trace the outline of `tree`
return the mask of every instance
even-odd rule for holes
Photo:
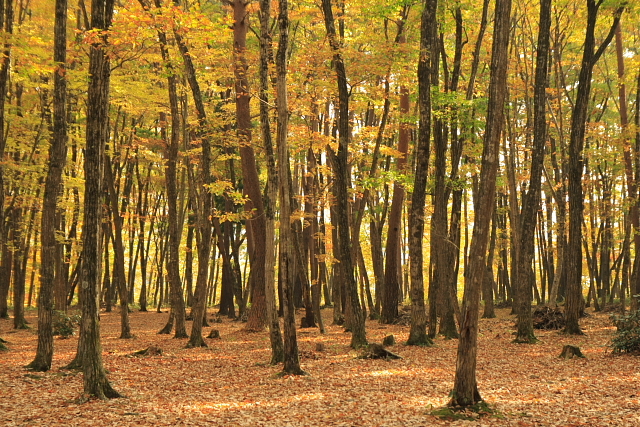
[[[54,114],[53,135],[49,151],[49,168],[46,176],[41,223],[41,253],[40,290],[38,300],[38,345],[35,358],[26,368],[36,371],[48,371],[51,367],[54,347],[53,342],[52,317],[53,309],[53,295],[55,280],[55,261],[57,248],[56,233],[59,227],[56,219],[58,198],[62,192],[62,174],[66,163],[67,151],[66,94],[67,90],[66,68],[67,30],[67,0],[56,0],[55,13],[54,42],[54,60],[56,67],[54,74],[54,95],[53,104]]]
[[[550,41],[551,11],[551,0],[543,0],[540,4],[540,13],[536,60],[536,69],[534,89],[534,135],[529,186],[528,190],[523,197],[519,228],[520,242],[516,260],[518,289],[517,308],[517,334],[514,342],[529,343],[537,341],[534,334],[531,313],[532,290],[531,284],[535,279],[535,274],[532,268],[532,264],[534,256],[534,238],[538,213],[541,202],[541,183],[546,137],[546,94]]]
[[[278,26],[280,33],[278,48],[276,55],[276,68],[277,74],[276,93],[276,100],[278,123],[277,132],[278,154],[280,178],[280,268],[284,299],[283,303],[284,311],[284,359],[283,374],[298,375],[306,374],[300,366],[295,325],[295,311],[293,297],[293,282],[292,246],[290,197],[291,191],[288,177],[289,167],[289,153],[287,140],[289,111],[288,111],[287,88],[287,56],[289,45],[289,31],[288,0],[279,0]]]
[[[389,226],[387,236],[384,283],[384,297],[382,301],[382,307],[381,322],[386,323],[392,323],[397,319],[400,288],[401,266],[399,265],[400,257],[402,222],[402,212],[405,196],[404,185],[399,181],[394,183],[393,193],[389,218]],[[400,86],[400,122],[398,150],[401,153],[397,161],[397,169],[399,173],[406,173],[407,157],[410,134],[409,124],[405,116],[409,114],[410,104],[409,89],[405,86]],[[398,30],[397,43],[406,43],[405,24],[410,7],[406,5],[403,8],[397,24]]]
[[[8,318],[8,311],[7,300],[11,276],[11,253],[8,243],[8,216],[5,210],[5,166],[0,165],[0,248],[2,252],[0,262],[0,318]],[[2,60],[0,64],[0,159],[4,159],[7,142],[5,134],[5,123],[6,119],[5,102],[7,95],[12,44],[9,37],[3,43]],[[13,33],[13,25],[14,15],[13,0],[0,0],[0,30],[9,35]]]
[[[507,64],[510,26],[511,0],[496,0],[494,31],[491,59],[491,76],[489,86],[489,96],[480,175],[476,207],[476,211],[480,213],[475,218],[466,274],[462,308],[462,317],[457,355],[456,374],[449,407],[467,407],[475,404],[482,400],[478,390],[476,375],[479,304],[480,292],[486,270],[486,255],[491,217],[495,204],[495,185],[498,163],[499,143],[504,124],[504,103],[506,95]]]
[[[270,363],[276,364],[284,361],[284,352],[283,341],[275,301],[275,278],[276,260],[275,227],[276,214],[279,185],[272,139],[269,115],[269,61],[271,50],[271,34],[270,30],[271,18],[271,0],[260,0],[260,111],[261,131],[267,159],[267,188],[264,206],[266,219],[265,230],[265,294],[267,315],[271,348],[272,352]]]
[[[250,93],[249,80],[247,74],[248,65],[246,58],[246,37],[249,23],[247,9],[248,2],[244,0],[234,0],[232,4],[234,17],[233,31],[234,37],[234,64],[236,100],[236,112],[237,130],[243,177],[244,191],[250,199],[245,206],[245,210],[253,214],[247,222],[248,238],[252,241],[253,251],[250,255],[251,271],[250,275],[252,295],[252,306],[246,328],[255,331],[262,330],[266,323],[267,317],[264,282],[265,262],[265,223],[264,207],[254,152],[251,142],[252,137],[251,130]]]
[[[598,10],[602,4],[602,0],[587,0],[587,21],[584,46],[576,96],[571,118],[571,127],[569,145],[568,180],[569,209],[570,213],[569,234],[569,240],[567,248],[567,302],[565,308],[566,319],[565,334],[582,334],[579,324],[581,306],[583,302],[582,287],[582,226],[584,214],[584,201],[582,185],[582,179],[584,164],[583,152],[588,108],[590,99],[593,69],[596,63],[602,55],[612,39],[624,8],[619,8],[615,11],[613,23],[607,36],[596,50],[595,45],[595,32]]]
[[[84,338],[83,357],[82,367],[84,376],[83,381],[85,398],[96,397],[102,399],[116,398],[121,396],[109,383],[103,364],[100,330],[99,307],[97,303],[100,276],[101,248],[99,235],[102,215],[101,188],[103,180],[104,152],[108,130],[110,67],[110,61],[107,50],[108,42],[106,32],[111,24],[114,8],[114,0],[92,0],[91,28],[95,33],[95,38],[90,46],[89,61],[89,77],[87,111],[87,130],[84,168],[85,180],[82,279],[81,293],[82,307],[81,334]]]
[[[349,92],[347,84],[346,68],[340,51],[341,43],[337,36],[334,18],[330,0],[322,0],[322,7],[327,35],[332,49],[338,87],[338,107],[339,111],[338,126],[339,137],[338,142],[338,151],[334,158],[334,165],[335,175],[333,187],[334,196],[336,201],[336,222],[340,268],[346,294],[347,310],[350,315],[349,321],[352,334],[351,346],[355,348],[361,347],[367,344],[364,315],[361,308],[355,279],[351,252],[347,188],[349,179],[347,165],[349,140],[350,136],[349,113]]]
[[[436,50],[436,15],[438,4],[437,0],[425,0],[421,20],[420,51],[418,66],[418,97],[420,116],[420,125],[417,145],[415,150],[416,166],[414,176],[414,184],[409,215],[409,237],[411,294],[411,326],[409,335],[408,344],[417,345],[428,345],[433,343],[426,333],[426,326],[427,320],[424,301],[423,252],[422,243],[424,232],[424,208],[426,200],[426,191],[430,149],[431,127],[431,90],[432,66]]]

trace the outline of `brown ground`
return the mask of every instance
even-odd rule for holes
[[[0,320],[0,336],[9,341],[10,352],[0,353],[0,426],[172,426],[176,425],[259,426],[425,426],[433,425],[560,426],[640,426],[640,359],[635,356],[611,356],[606,347],[613,329],[607,314],[593,314],[582,321],[586,336],[569,338],[554,331],[538,331],[539,345],[512,345],[513,319],[506,310],[499,310],[499,319],[481,320],[478,377],[481,396],[501,412],[502,418],[484,417],[477,421],[445,421],[427,414],[431,408],[445,405],[454,380],[456,341],[436,340],[436,347],[418,348],[403,346],[409,332],[407,326],[386,326],[369,321],[367,331],[370,342],[380,342],[385,335],[394,334],[398,343],[391,349],[404,359],[392,361],[357,359],[348,346],[350,336],[337,326],[330,326],[331,310],[324,311],[327,335],[320,335],[317,329],[300,330],[298,335],[303,367],[311,376],[275,378],[281,367],[267,365],[270,354],[267,333],[243,333],[243,324],[226,320],[211,327],[220,330],[222,340],[207,340],[210,348],[184,349],[185,341],[156,333],[166,322],[168,314],[132,313],[131,322],[136,339],[119,340],[119,317],[117,313],[101,313],[104,359],[112,385],[127,398],[76,404],[82,390],[82,374],[60,370],[75,354],[77,338],[55,340],[54,369],[46,373],[31,373],[21,368],[33,359],[36,346],[35,330],[13,331],[9,320]],[[588,358],[565,360],[557,358],[564,344],[577,344]],[[153,344],[163,348],[163,356],[129,357],[135,351],[144,349]],[[325,352],[315,352],[317,342],[324,342]],[[28,319],[34,326],[36,311],[28,311]]]

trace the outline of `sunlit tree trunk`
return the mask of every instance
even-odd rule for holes
[[[244,0],[234,0],[232,4],[234,20],[233,28],[234,40],[234,64],[236,100],[236,111],[237,131],[243,176],[244,191],[249,198],[244,211],[252,212],[250,232],[247,237],[252,240],[253,252],[250,256],[251,267],[250,282],[252,293],[252,304],[246,327],[247,330],[260,331],[267,325],[267,318],[264,280],[265,268],[265,229],[266,225],[261,188],[257,171],[255,156],[251,143],[252,137],[251,130],[250,93],[249,80],[247,74],[248,65],[246,58],[246,38],[249,25],[247,7],[248,3]],[[282,175],[281,179],[287,178]]]

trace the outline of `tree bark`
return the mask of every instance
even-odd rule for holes
[[[504,105],[506,94],[507,65],[511,7],[511,0],[497,0],[495,10],[494,39],[492,48],[488,106],[481,168],[476,207],[476,212],[483,212],[475,218],[469,254],[468,269],[465,276],[465,286],[462,306],[460,336],[457,353],[456,373],[450,406],[465,407],[473,405],[482,400],[478,390],[476,375],[479,306],[480,292],[486,269],[486,255],[491,217],[495,204],[496,179],[500,138],[504,124]]]
[[[339,132],[338,151],[334,160],[335,178],[333,189],[336,205],[336,225],[338,239],[337,243],[339,254],[340,270],[346,295],[347,311],[351,311],[350,324],[352,333],[351,347],[358,348],[367,344],[364,316],[360,305],[354,272],[350,237],[348,199],[347,187],[349,182],[348,171],[348,146],[350,137],[349,120],[349,95],[345,65],[340,52],[341,44],[336,33],[335,22],[330,0],[322,0],[322,6],[327,34],[332,49],[338,84],[339,111],[338,128]]]
[[[4,188],[4,165],[0,164],[0,246],[2,250],[2,255],[0,267],[0,318],[8,318],[8,307],[7,300],[11,277],[12,254],[9,248],[8,239],[8,228],[10,221],[10,212],[5,209],[4,202],[5,197]],[[7,37],[2,48],[2,58],[0,64],[0,161],[4,161],[6,144],[5,127],[5,102],[7,98],[11,52],[12,46],[10,37]],[[0,0],[0,29],[10,35],[13,33],[13,25],[14,15],[13,0]]]
[[[279,0],[279,6],[278,25],[280,32],[279,42],[276,57],[277,80],[276,85],[276,102],[278,122],[277,133],[277,147],[280,177],[280,229],[281,275],[284,298],[283,304],[284,310],[284,359],[283,374],[296,375],[304,375],[305,373],[300,366],[295,321],[295,311],[293,297],[293,275],[294,269],[292,263],[293,258],[292,254],[291,215],[290,203],[291,191],[288,175],[289,167],[289,154],[287,138],[289,117],[287,93],[287,55],[289,44],[289,31],[288,0]]]
[[[418,65],[418,95],[420,122],[418,140],[415,148],[416,168],[414,176],[414,185],[409,212],[409,242],[410,264],[411,325],[407,345],[431,345],[433,341],[427,336],[426,329],[427,321],[424,298],[423,250],[422,245],[424,232],[426,191],[430,149],[431,125],[431,90],[432,66],[435,54],[437,19],[436,15],[438,4],[437,0],[426,0],[421,19],[420,54]]]
[[[600,46],[595,51],[595,30],[598,10],[602,2],[594,0],[587,0],[587,9],[588,13],[582,61],[578,82],[577,93],[572,115],[569,149],[568,172],[568,188],[570,217],[569,228],[569,240],[566,253],[567,299],[565,308],[566,322],[564,332],[568,334],[582,334],[579,324],[580,310],[583,303],[582,286],[582,224],[584,216],[584,201],[582,185],[582,179],[584,164],[583,151],[593,69],[596,63],[614,36],[615,29],[618,25],[623,8],[619,8],[615,14],[614,21],[609,33]]]
[[[270,20],[271,16],[271,0],[260,0],[260,68],[259,72],[260,80],[260,110],[261,130],[267,161],[267,191],[264,205],[266,221],[265,236],[265,292],[267,315],[271,348],[271,358],[270,363],[273,365],[284,362],[284,346],[275,302],[276,256],[275,229],[278,187],[278,176],[272,139],[269,115],[269,75],[268,71],[271,48]]]
[[[85,186],[83,244],[81,291],[82,309],[81,334],[84,338],[84,346],[78,350],[82,352],[83,382],[85,398],[96,397],[102,399],[121,397],[119,393],[112,388],[108,380],[103,364],[100,330],[99,307],[97,303],[100,276],[101,252],[99,234],[102,216],[101,190],[103,174],[104,151],[108,132],[109,89],[110,77],[110,61],[104,47],[108,44],[106,33],[101,33],[98,41],[90,46],[89,81],[87,106],[86,144],[84,165],[85,177]],[[110,28],[114,5],[113,0],[92,0],[91,28],[101,32]]]
[[[128,307],[129,294],[126,281],[124,262],[124,249],[122,231],[122,226],[123,218],[118,211],[118,206],[113,174],[111,167],[111,159],[105,154],[105,159],[104,174],[111,208],[110,209],[114,231],[113,240],[115,252],[114,261],[114,282],[112,286],[116,285],[120,298],[121,333],[120,338],[125,339],[132,338],[129,322],[129,305]]]
[[[399,180],[394,183],[390,214],[389,212],[384,277],[384,296],[382,300],[381,323],[392,323],[398,318],[398,306],[399,300],[401,271],[400,258],[402,232],[402,212],[405,196],[405,187]],[[400,154],[396,161],[396,169],[399,174],[406,174],[407,157],[410,135],[409,122],[407,118],[410,108],[410,100],[409,89],[405,86],[400,86],[399,115],[398,150]],[[398,34],[396,38],[397,45],[406,43],[406,36],[404,28],[409,9],[406,5],[401,11],[398,23]],[[388,79],[385,85],[389,86]],[[388,108],[386,101],[384,106]]]
[[[620,124],[622,128],[623,142],[623,151],[627,189],[627,196],[629,200],[633,201],[629,209],[629,215],[634,237],[633,240],[636,253],[640,250],[640,215],[637,201],[638,185],[634,172],[634,166],[630,141],[630,135],[628,135],[628,112],[626,86],[624,82],[625,74],[625,70],[621,22],[619,22],[615,32],[616,53],[619,83],[618,84],[618,93],[620,116]],[[637,283],[640,276],[636,275],[635,282],[632,286],[633,291],[632,295],[637,295],[640,288]],[[638,306],[638,298],[632,298],[631,303],[631,310],[637,310]],[[622,293],[622,298],[624,301],[624,293]]]
[[[237,131],[243,176],[244,190],[249,199],[245,206],[245,211],[252,212],[252,217],[247,220],[251,222],[251,233],[248,233],[248,239],[252,239],[253,252],[250,257],[251,267],[250,277],[252,293],[252,305],[249,314],[246,329],[253,331],[262,331],[267,323],[267,313],[265,295],[265,231],[266,224],[264,213],[264,207],[253,147],[251,145],[252,136],[251,132],[250,89],[247,73],[248,66],[245,55],[246,47],[246,38],[249,24],[247,8],[248,3],[244,0],[233,0],[233,6],[234,22],[233,26],[234,42],[234,70],[235,78]],[[283,174],[280,179],[287,179]]]
[[[35,359],[26,367],[31,370],[44,372],[50,370],[54,350],[52,324],[52,316],[54,305],[53,295],[55,282],[55,261],[58,247],[55,236],[59,223],[56,219],[58,209],[57,200],[62,191],[62,174],[66,163],[67,147],[66,102],[66,55],[67,41],[66,34],[67,12],[67,0],[56,0],[55,9],[54,44],[54,60],[56,67],[54,74],[53,107],[54,111],[52,140],[49,150],[49,166],[45,180],[41,222],[41,246],[40,287],[38,299],[38,342]]]
[[[517,268],[518,295],[517,304],[517,329],[515,343],[533,343],[537,341],[534,333],[531,313],[532,295],[531,283],[536,280],[532,266],[534,255],[534,239],[538,213],[541,202],[541,182],[547,131],[546,118],[546,93],[550,43],[551,11],[551,0],[541,0],[540,6],[539,27],[537,46],[535,79],[534,86],[534,110],[533,149],[531,155],[531,162],[529,186],[528,190],[523,196],[519,228],[520,241],[516,264]]]

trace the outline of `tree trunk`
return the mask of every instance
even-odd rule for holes
[[[397,319],[400,289],[400,284],[399,280],[401,271],[400,258],[402,222],[402,212],[405,195],[404,185],[397,180],[394,185],[391,207],[388,220],[388,226],[386,250],[384,284],[384,296],[382,300],[381,323],[391,324]],[[400,107],[401,121],[399,133],[398,151],[401,153],[397,159],[396,164],[397,172],[401,174],[405,173],[409,141],[409,132],[408,125],[401,122],[410,110],[409,90],[403,85],[400,89]]]
[[[531,313],[532,295],[531,283],[535,281],[535,273],[532,267],[534,255],[534,240],[537,221],[537,217],[541,202],[541,182],[547,131],[546,118],[546,94],[550,41],[551,11],[551,0],[542,0],[540,4],[539,30],[538,35],[534,92],[534,129],[529,186],[528,190],[523,196],[519,227],[520,243],[516,261],[518,289],[517,308],[517,329],[515,343],[533,343],[537,341],[534,333]]]
[[[338,240],[337,244],[339,253],[340,269],[346,295],[347,311],[351,311],[350,324],[352,333],[351,346],[355,348],[361,347],[367,344],[364,316],[359,302],[357,286],[355,281],[350,237],[348,199],[347,189],[349,180],[348,173],[348,146],[350,137],[349,118],[349,91],[347,85],[346,71],[341,52],[341,43],[336,33],[335,23],[330,0],[322,0],[322,6],[327,34],[332,49],[334,53],[333,58],[338,82],[339,114],[338,125],[339,131],[338,152],[334,159],[335,177],[333,191],[336,202],[336,224]]]
[[[280,178],[280,245],[281,257],[280,269],[282,270],[284,319],[284,359],[283,374],[294,375],[304,375],[305,373],[300,366],[295,321],[295,313],[292,282],[294,269],[291,264],[293,245],[292,246],[290,201],[291,193],[290,182],[288,178],[289,164],[289,155],[287,138],[288,128],[287,69],[287,59],[289,36],[288,0],[279,0],[278,26],[280,31],[280,35],[276,59],[277,80],[276,85],[276,102],[278,122],[277,133],[277,149]]]
[[[410,265],[411,326],[407,345],[431,345],[433,341],[427,336],[426,329],[427,318],[425,309],[423,263],[423,251],[422,244],[424,232],[426,191],[430,149],[431,121],[431,88],[432,66],[435,55],[438,0],[427,0],[421,18],[420,55],[418,66],[418,97],[420,116],[420,125],[418,139],[415,149],[416,167],[414,178],[414,186],[409,213],[409,243]]]
[[[4,202],[5,197],[4,188],[4,165],[0,164],[0,246],[2,250],[2,257],[0,267],[0,318],[8,318],[8,307],[7,300],[11,277],[11,265],[12,255],[8,243],[8,224],[10,221],[10,213],[5,209]],[[7,97],[11,53],[12,46],[10,37],[7,37],[3,45],[2,59],[0,65],[0,161],[4,162],[6,144],[5,127],[5,101]],[[2,0],[0,3],[0,29],[10,36],[13,32],[13,23],[14,17],[13,0]]]
[[[616,53],[619,83],[618,86],[618,93],[620,116],[620,124],[622,128],[623,140],[623,151],[627,189],[627,196],[629,200],[636,200],[638,189],[638,184],[634,175],[634,167],[630,142],[628,134],[628,110],[627,103],[626,86],[624,82],[625,74],[624,56],[623,53],[624,50],[622,36],[621,21],[616,28],[615,33]],[[636,254],[640,249],[640,233],[637,232],[640,228],[640,216],[637,201],[629,206],[629,215],[634,237],[633,241]],[[632,309],[637,309],[638,305],[637,298],[632,298]],[[634,288],[634,295],[637,294],[636,290],[640,289],[636,283]],[[622,300],[624,300],[624,293],[622,293]],[[636,104],[637,110],[640,104]],[[636,112],[636,115],[640,113]]]
[[[263,330],[267,323],[267,314],[264,283],[265,265],[265,231],[266,226],[262,196],[253,147],[251,145],[252,136],[251,131],[250,90],[247,72],[248,67],[245,55],[246,47],[246,38],[249,24],[247,8],[248,3],[244,0],[234,0],[232,4],[234,17],[233,31],[234,35],[234,64],[236,100],[236,110],[237,130],[243,175],[244,191],[250,200],[245,204],[245,211],[254,213],[250,219],[252,232],[247,235],[252,241],[253,252],[250,256],[251,268],[250,279],[252,283],[252,304],[245,330],[258,331]],[[283,175],[280,179],[288,179]]]
[[[266,218],[265,239],[265,293],[271,350],[271,358],[270,363],[273,365],[284,362],[284,346],[275,302],[276,256],[275,229],[278,187],[278,173],[276,167],[276,161],[273,147],[269,115],[269,61],[271,49],[271,35],[270,31],[271,9],[271,0],[260,0],[260,67],[259,71],[260,79],[260,110],[261,130],[266,154],[268,179],[266,196],[264,205]]]
[[[102,359],[99,312],[97,296],[99,287],[101,251],[99,235],[102,209],[101,192],[103,170],[104,152],[108,130],[109,87],[110,79],[110,60],[104,49],[107,44],[106,34],[102,34],[97,42],[90,46],[89,83],[87,105],[86,144],[84,169],[85,173],[85,184],[82,278],[81,294],[82,308],[81,334],[84,338],[84,346],[78,350],[82,353],[83,381],[85,398],[96,397],[102,399],[121,397],[111,386],[107,378]],[[114,5],[113,0],[92,0],[91,28],[100,31],[110,28]]]
[[[500,138],[504,124],[504,104],[506,96],[507,65],[511,7],[511,0],[497,0],[495,10],[494,39],[492,49],[488,106],[480,178],[477,198],[476,211],[484,214],[475,218],[469,255],[468,268],[465,275],[465,286],[463,300],[460,336],[457,353],[456,373],[450,406],[465,407],[475,404],[482,400],[478,390],[476,375],[479,304],[480,291],[486,270],[486,256],[491,216],[495,205],[495,183],[497,171]]]
[[[578,321],[583,302],[582,287],[582,225],[584,214],[584,201],[582,185],[582,179],[584,163],[583,152],[587,117],[593,69],[596,63],[614,36],[615,29],[618,25],[623,8],[619,8],[616,12],[613,24],[608,35],[595,52],[595,30],[598,11],[601,3],[594,0],[587,0],[587,7],[588,13],[584,46],[576,98],[572,114],[569,150],[568,172],[569,182],[568,188],[570,217],[569,230],[569,239],[566,255],[567,263],[566,267],[567,279],[567,299],[565,308],[566,322],[564,332],[568,334],[582,334]]]
[[[125,339],[132,338],[129,322],[129,309],[128,305],[129,295],[125,274],[124,259],[124,249],[122,233],[122,225],[123,219],[118,211],[117,196],[115,188],[113,173],[111,169],[111,159],[107,156],[105,156],[104,174],[111,207],[110,209],[113,227],[115,231],[113,238],[115,252],[114,267],[114,284],[112,281],[112,286],[116,286],[119,293],[120,299],[121,333],[120,338]]]
[[[382,300],[381,323],[391,324],[397,319],[400,288],[401,268],[400,258],[402,233],[402,212],[405,196],[405,187],[399,180],[394,182],[391,206],[389,215],[384,276],[384,296]],[[407,158],[410,136],[410,131],[407,117],[410,109],[410,99],[409,90],[405,85],[400,88],[398,147],[399,155],[396,161],[396,169],[398,174],[404,174],[407,167]],[[400,13],[400,19],[397,23],[398,31],[396,41],[398,45],[406,43],[406,35],[404,29],[409,7],[405,6]],[[387,99],[385,99],[385,115],[388,110]],[[386,83],[388,91],[388,78]],[[382,119],[386,122],[386,116]]]
[[[54,72],[53,107],[54,112],[51,144],[49,150],[49,166],[45,180],[41,222],[41,244],[40,287],[38,299],[38,344],[35,359],[26,367],[35,371],[46,371],[51,368],[53,353],[52,315],[54,306],[54,288],[56,281],[55,264],[59,247],[56,241],[56,231],[60,231],[59,227],[57,201],[63,189],[62,182],[62,174],[65,168],[67,153],[67,125],[66,121],[67,101],[66,59],[67,39],[67,0],[56,0],[55,11],[54,42],[54,61],[57,65]]]

